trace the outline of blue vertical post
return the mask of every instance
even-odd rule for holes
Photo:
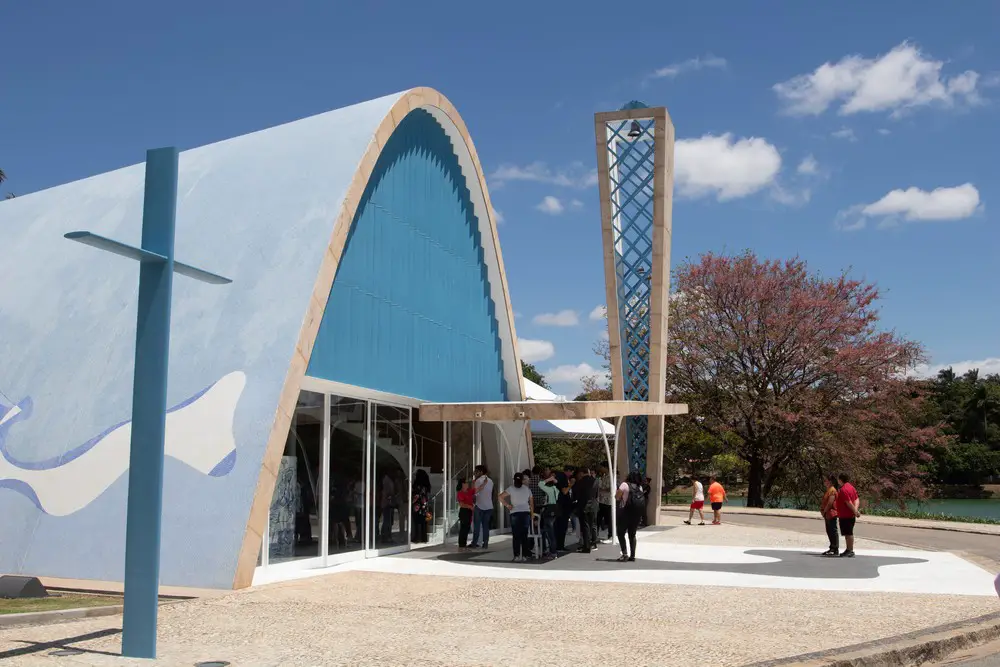
[[[126,657],[155,658],[158,603],[159,571],[170,321],[174,252],[178,159],[176,147],[147,150],[141,248],[166,258],[166,261],[141,260],[140,267],[134,373],[131,442],[127,510],[122,653]]]

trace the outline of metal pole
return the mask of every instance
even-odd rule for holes
[[[156,643],[165,433],[167,393],[170,313],[173,271],[178,160],[176,147],[147,150],[141,249],[166,257],[166,262],[141,261],[140,269],[133,391],[130,461],[128,484],[122,650],[124,657],[156,658]]]
[[[615,492],[617,488],[617,480],[614,462],[604,427],[602,419],[595,419],[598,425],[602,436],[606,453],[609,463],[609,473],[611,477],[611,483],[612,487],[611,494],[612,502],[611,523],[612,545],[617,534],[616,526],[617,502],[615,498]],[[617,451],[617,438],[615,450]]]

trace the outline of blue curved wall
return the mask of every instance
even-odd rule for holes
[[[507,389],[503,374],[498,327],[485,264],[479,227],[457,156],[444,130],[429,113],[417,109],[406,116],[387,142],[361,201],[344,250],[316,340],[307,375],[420,399],[439,402],[507,400]]]

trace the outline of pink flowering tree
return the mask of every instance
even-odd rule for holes
[[[928,450],[946,443],[938,425],[921,423],[922,388],[906,376],[923,358],[920,344],[879,328],[876,286],[841,275],[830,280],[809,272],[803,260],[768,261],[747,252],[734,258],[709,254],[676,268],[669,323],[667,390],[672,400],[689,402],[691,416],[673,423],[670,430],[694,428],[711,434],[747,463],[748,477],[747,505],[759,507],[776,494],[794,495],[802,489],[821,489],[821,476],[847,471],[857,478],[864,492],[883,500],[921,497]]]

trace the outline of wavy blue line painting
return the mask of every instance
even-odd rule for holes
[[[0,405],[0,489],[7,488],[25,495],[42,511],[53,516],[67,516],[85,507],[98,497],[128,469],[132,422],[126,421],[115,425],[80,445],[55,458],[39,461],[21,461],[12,456],[5,444],[6,435],[18,422],[30,418],[33,406],[31,399],[27,398],[14,405]],[[236,444],[233,428],[236,408],[246,384],[245,373],[237,371],[226,375],[212,385],[168,410],[166,421],[165,454],[208,476],[219,477],[229,474],[236,462]]]

